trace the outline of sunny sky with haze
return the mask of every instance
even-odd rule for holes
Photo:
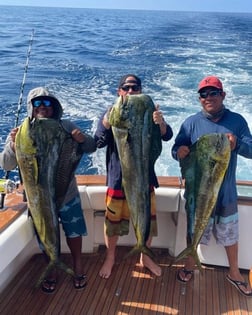
[[[43,6],[48,7],[68,7],[91,8],[120,9],[162,10],[196,11],[221,12],[248,12],[252,13],[252,0],[213,0],[209,1],[195,0],[182,0],[178,1],[170,0],[155,0],[157,1],[149,0],[140,1],[132,0],[123,1],[113,0],[73,0],[69,1],[65,0],[43,0]],[[0,0],[0,5],[18,5],[37,6],[41,6],[41,2],[39,2],[32,0],[24,0],[20,1],[16,0]]]

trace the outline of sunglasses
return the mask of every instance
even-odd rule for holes
[[[36,108],[41,106],[42,104],[46,107],[49,107],[53,105],[52,101],[48,99],[39,99],[37,100],[32,100],[32,103],[33,107],[37,107]]]
[[[222,91],[216,90],[212,91],[206,92],[201,92],[199,93],[200,97],[201,98],[205,99],[209,96],[213,97],[217,97],[217,96],[221,95]]]
[[[142,88],[138,85],[124,85],[126,86],[122,86],[121,89],[126,92],[127,92],[131,89],[135,92],[140,90]]]

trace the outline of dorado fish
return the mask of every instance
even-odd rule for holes
[[[27,117],[20,127],[16,137],[16,155],[27,198],[29,210],[33,219],[34,225],[39,238],[50,261],[48,265],[38,281],[37,287],[55,266],[60,268],[71,275],[74,275],[73,270],[65,265],[60,259],[60,233],[58,217],[58,211],[61,206],[69,184],[73,177],[75,169],[82,155],[78,143],[73,140],[70,134],[68,134],[57,120],[44,118],[36,119],[31,122]]]
[[[179,254],[175,260],[177,261],[190,255],[195,259],[197,265],[201,270],[201,264],[197,252],[197,248],[203,234],[208,224],[211,215],[217,200],[218,194],[230,160],[230,144],[226,135],[215,133],[205,135],[199,138],[197,142],[191,146],[189,155],[185,158],[180,160],[180,164],[182,176],[185,180],[185,194],[184,196],[186,200],[185,208],[187,213],[187,233],[188,247]]]
[[[162,150],[161,137],[159,125],[154,124],[153,119],[153,111],[155,111],[155,106],[151,98],[147,95],[139,94],[141,95],[132,95],[124,97],[119,97],[115,105],[113,106],[109,116],[109,120],[117,147],[121,164],[122,174],[122,185],[128,205],[137,241],[137,243],[128,255],[138,252],[142,252],[152,257],[153,255],[150,249],[146,247],[146,242],[149,238],[151,217],[151,206],[149,180],[150,180],[150,170],[159,156]]]

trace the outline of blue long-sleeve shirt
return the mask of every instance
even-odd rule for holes
[[[237,199],[236,178],[237,156],[238,154],[246,158],[252,159],[252,137],[246,120],[239,114],[226,109],[225,110],[224,114],[219,121],[215,122],[208,119],[201,111],[187,118],[183,123],[175,139],[175,142],[172,148],[172,155],[174,159],[178,160],[177,153],[178,148],[183,145],[189,146],[196,142],[202,135],[214,133],[231,133],[237,137],[237,141],[236,148],[232,151],[229,165],[224,179],[218,196],[218,200],[216,206],[216,214],[220,214],[222,216],[229,216],[237,212]]]
[[[97,144],[97,148],[102,148],[107,146],[106,157],[107,181],[107,186],[115,190],[122,190],[122,178],[121,167],[118,153],[115,141],[112,132],[112,128],[106,129],[102,123],[104,115],[103,114],[98,123],[97,129],[95,135],[95,140]],[[153,167],[150,171],[150,185],[153,185],[154,187],[158,187],[158,180]],[[162,137],[162,141],[167,141],[171,139],[173,135],[173,131],[169,125],[167,125],[166,133]]]

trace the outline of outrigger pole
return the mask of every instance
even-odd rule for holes
[[[32,30],[27,53],[26,63],[25,65],[23,78],[20,89],[20,93],[17,108],[16,117],[14,127],[15,128],[18,126],[19,122],[19,116],[20,114],[23,97],[23,93],[26,79],[26,77],[28,70],[29,60],[31,52],[33,42],[34,34],[34,30]],[[7,191],[8,193],[8,179],[10,171],[6,171],[4,180],[5,179],[6,180],[4,184],[2,179],[1,181],[2,185],[0,185],[1,198],[0,203],[0,211],[4,209],[4,200],[6,193]]]

